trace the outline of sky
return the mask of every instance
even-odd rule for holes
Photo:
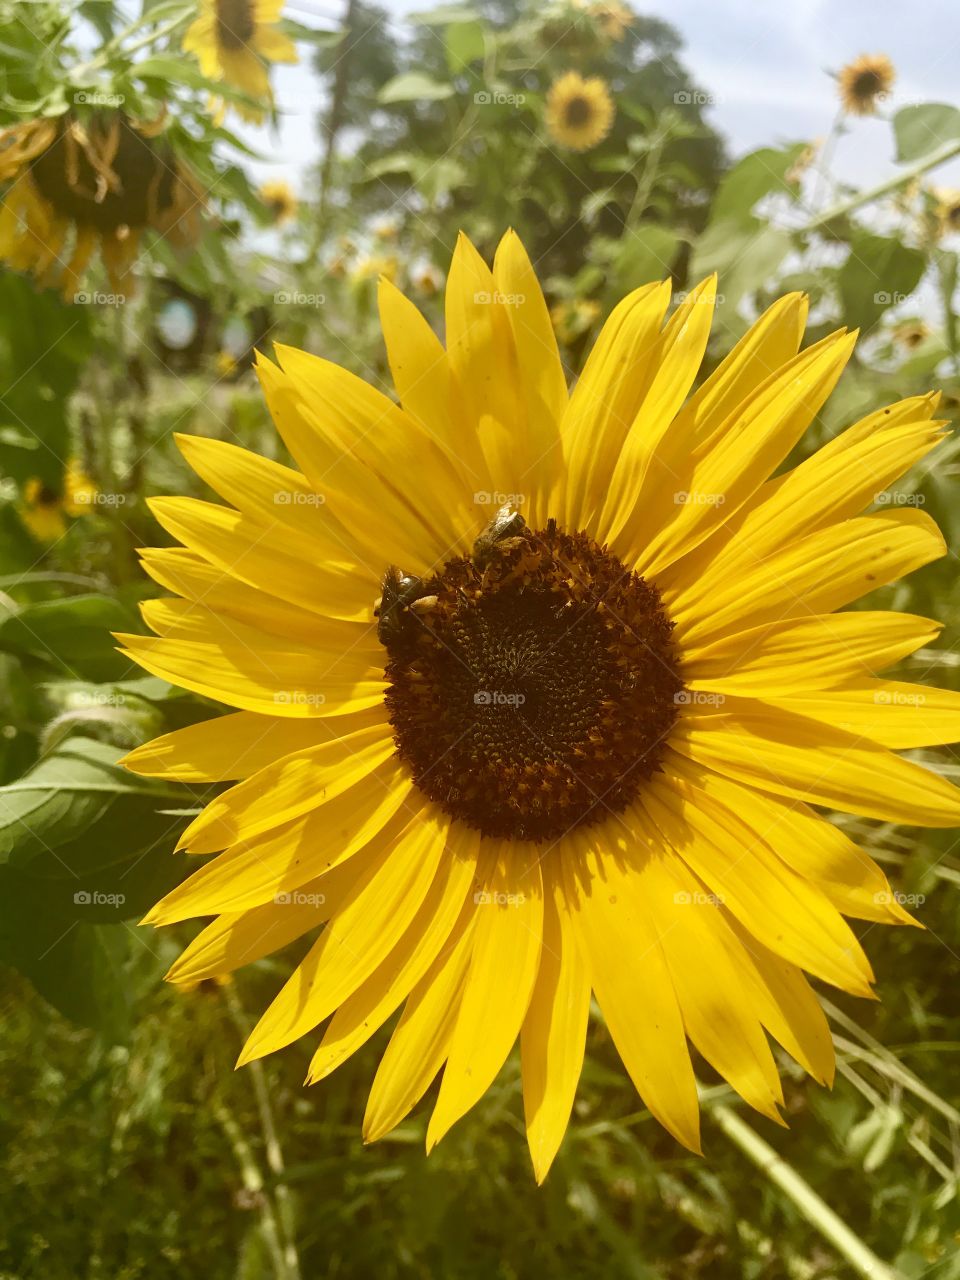
[[[952,0],[757,0],[647,0],[632,5],[637,11],[666,20],[678,30],[684,42],[682,57],[701,89],[713,98],[706,115],[726,139],[734,159],[758,146],[826,137],[836,117],[837,101],[829,73],[864,52],[885,52],[897,66],[898,80],[887,111],[922,100],[960,104],[956,66],[960,65],[960,9]],[[317,82],[308,65],[274,68],[274,89],[284,115],[279,134],[265,143],[263,131],[248,131],[249,143],[270,155],[256,166],[258,177],[282,176],[297,188],[305,169],[318,158],[320,144],[316,128]],[[835,170],[857,186],[874,185],[895,173],[891,128],[882,119],[857,121],[836,146]],[[286,12],[303,24],[329,28],[346,7],[337,0],[288,0]],[[401,34],[406,28],[405,15],[433,7],[431,0],[388,0],[391,26]],[[941,184],[960,186],[960,161],[939,169],[934,180]]]

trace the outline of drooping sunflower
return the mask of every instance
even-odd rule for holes
[[[842,67],[837,76],[838,89],[843,109],[849,114],[863,116],[874,114],[878,104],[888,96],[896,79],[896,70],[888,56],[881,54],[864,54]]]
[[[296,215],[298,207],[298,201],[289,184],[282,180],[273,180],[265,183],[260,187],[259,192],[260,199],[270,214],[274,222],[279,225],[291,219]]]
[[[222,81],[241,91],[252,99],[272,105],[273,98],[268,69],[268,63],[296,63],[298,59],[296,48],[292,41],[276,27],[283,9],[283,0],[200,0],[200,14],[184,34],[183,49],[197,56],[202,73],[210,79]],[[266,114],[262,108],[238,103],[235,108],[242,118],[259,124]]]
[[[0,133],[0,183],[7,183],[0,212],[0,259],[16,270],[29,272],[44,284],[59,283],[67,300],[73,298],[97,246],[114,292],[130,292],[128,273],[138,254],[142,232],[151,227],[181,248],[197,238],[202,197],[193,179],[158,133],[163,121],[144,124],[115,109],[81,118],[71,111],[54,120],[38,119],[9,127]]]
[[[553,82],[547,96],[545,120],[551,137],[560,146],[579,152],[593,148],[605,138],[613,123],[615,108],[606,82],[599,77],[583,78],[578,72],[570,71]]]
[[[697,390],[693,388],[709,337],[716,281],[705,280],[669,315],[669,283],[640,287],[614,309],[570,394],[544,298],[519,238],[508,232],[490,268],[461,236],[445,288],[446,349],[414,305],[385,280],[378,301],[399,404],[332,362],[284,346],[257,364],[264,394],[295,468],[209,438],[181,437],[183,456],[223,501],[156,499],[153,514],[181,546],[143,552],[146,571],[173,595],[142,606],[153,635],[118,638],[147,671],[234,708],[234,713],[165,735],[126,757],[132,771],[189,783],[231,783],[187,828],[179,847],[211,858],[146,917],[155,925],[213,916],[167,975],[181,984],[231,972],[323,927],[248,1038],[243,1063],[307,1037],[319,1039],[307,1079],[321,1081],[401,1009],[374,1080],[362,1132],[371,1141],[393,1129],[442,1075],[427,1133],[428,1150],[484,1095],[519,1037],[526,1127],[537,1179],[545,1177],[567,1127],[582,1062],[592,991],[631,1079],[654,1116],[689,1149],[701,1146],[691,1044],[755,1108],[777,1120],[782,1092],[768,1034],[822,1083],[835,1069],[829,1026],[803,971],[848,993],[871,995],[872,968],[845,916],[877,923],[911,923],[878,865],[814,805],[922,827],[960,824],[960,792],[896,750],[955,741],[960,731],[960,696],[878,674],[937,634],[936,622],[844,605],[944,554],[943,538],[924,511],[896,506],[863,515],[878,494],[941,439],[933,395],[913,397],[868,415],[802,463],[774,477],[834,388],[855,341],[843,330],[801,350],[807,300],[793,293],[774,304]]]
[[[35,475],[24,483],[19,511],[21,521],[36,541],[45,544],[54,542],[65,534],[68,526],[67,517],[78,517],[90,514],[98,500],[98,489],[77,460],[70,460],[65,468],[61,492]]]
[[[932,192],[936,203],[936,216],[940,235],[946,235],[960,231],[960,190],[949,188],[937,188]]]

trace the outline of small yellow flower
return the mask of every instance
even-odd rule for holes
[[[357,261],[350,273],[350,278],[355,284],[377,279],[381,276],[391,282],[395,281],[398,270],[398,262],[395,256],[378,255],[374,254],[362,257]]]
[[[298,201],[289,184],[282,180],[272,180],[264,183],[259,190],[260,199],[266,208],[271,214],[275,223],[279,225],[291,219],[296,215],[298,208]]]
[[[608,39],[615,42],[620,42],[635,19],[635,14],[630,8],[616,0],[605,0],[607,1],[589,5],[588,12],[594,19],[601,33]]]
[[[201,0],[199,15],[184,34],[183,49],[197,56],[202,73],[209,79],[223,81],[254,99],[272,105],[273,98],[268,71],[270,62],[296,63],[298,59],[295,47],[289,38],[277,29],[283,6],[283,0]],[[265,114],[263,108],[239,106],[235,108],[241,117],[255,123],[261,123]]]
[[[566,73],[553,83],[547,97],[546,124],[552,139],[559,145],[574,151],[585,151],[596,146],[609,133],[615,114],[615,108],[606,82],[598,77],[583,78],[576,71]]]
[[[66,532],[67,524],[64,513],[64,506],[61,496],[38,477],[33,477],[24,484],[22,502],[18,510],[21,521],[36,541],[45,544],[53,543]]]
[[[896,78],[896,71],[890,59],[884,54],[864,54],[842,67],[837,77],[840,97],[843,109],[849,114],[863,116],[873,115],[878,104],[888,96]]]
[[[63,507],[66,514],[77,517],[89,514],[98,499],[99,491],[90,476],[86,473],[78,460],[74,459],[68,462],[65,473]]]
[[[586,299],[570,299],[558,303],[550,310],[550,317],[558,340],[564,345],[570,345],[591,327],[600,314],[600,306],[597,301]]]

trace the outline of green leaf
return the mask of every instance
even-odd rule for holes
[[[139,630],[137,619],[113,597],[92,593],[23,605],[0,621],[0,650],[40,661],[72,676],[94,680],[104,680],[125,675],[133,669],[131,663],[118,653],[111,631]]]
[[[785,194],[795,201],[799,194],[797,186],[786,181],[786,176],[804,151],[807,144],[797,143],[781,148],[762,148],[747,155],[737,163],[720,183],[711,209],[711,224],[722,222],[748,223],[753,209],[762,198],[774,194]]]
[[[690,268],[690,278],[698,281],[715,270],[719,274],[717,312],[723,318],[728,337],[735,338],[737,334],[733,316],[745,295],[761,288],[773,275],[792,247],[792,240],[787,232],[754,219],[747,226],[732,222],[711,223],[696,244]]]
[[[925,103],[901,108],[895,115],[893,120],[894,132],[897,145],[897,161],[904,163],[921,159],[944,144],[960,139],[960,109],[952,105],[935,103]]]
[[[435,101],[449,98],[455,92],[451,85],[439,82],[420,72],[407,72],[392,78],[380,90],[378,99],[381,103],[386,104],[415,101]]]
[[[73,1021],[97,1031],[110,1042],[126,1040],[130,1027],[130,1000],[123,974],[131,940],[127,930],[115,925],[83,924],[50,910],[41,884],[7,867],[0,867],[0,961],[19,969],[57,1010]]]
[[[877,235],[866,231],[858,231],[851,240],[850,254],[838,272],[838,284],[846,322],[851,326],[867,331],[873,327],[888,308],[904,302],[917,286],[924,272],[926,259],[922,251],[906,246],[897,238]]]
[[[444,33],[444,41],[448,67],[451,73],[455,75],[475,62],[484,60],[486,49],[484,26],[478,21],[460,21],[449,24]]]

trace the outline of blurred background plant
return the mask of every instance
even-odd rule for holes
[[[166,0],[133,11],[110,0],[0,0],[0,201],[0,678],[0,952],[5,1032],[0,1053],[0,1122],[6,1187],[0,1277],[83,1277],[542,1276],[959,1277],[956,961],[960,868],[951,833],[898,831],[851,822],[929,931],[867,931],[884,1003],[869,1007],[825,991],[841,1066],[832,1094],[802,1083],[785,1061],[789,1132],[747,1114],[703,1064],[708,1160],[682,1154],[641,1109],[597,1019],[570,1136],[544,1190],[536,1190],[527,1169],[515,1062],[486,1102],[425,1161],[422,1111],[379,1147],[363,1149],[358,1126],[379,1040],[318,1089],[302,1089],[307,1045],[231,1074],[245,1026],[282,980],[284,957],[262,962],[229,983],[175,992],[160,981],[189,931],[155,934],[135,922],[186,871],[175,838],[205,794],[137,779],[116,767],[122,752],[160,732],[218,713],[215,707],[134,670],[114,651],[111,630],[138,630],[137,600],[156,590],[136,567],[136,548],[163,540],[143,501],[153,493],[204,493],[179,460],[174,432],[210,434],[276,457],[280,449],[250,371],[252,350],[277,340],[314,349],[381,384],[388,377],[374,308],[378,276],[397,280],[442,331],[443,273],[461,227],[488,256],[507,224],[521,232],[541,275],[571,378],[615,300],[634,287],[670,275],[679,294],[712,269],[720,273],[720,306],[707,366],[716,363],[770,299],[791,288],[811,294],[811,342],[844,323],[862,330],[856,357],[802,448],[804,454],[870,408],[940,386],[944,418],[960,409],[957,298],[960,193],[942,185],[942,166],[960,153],[960,112],[954,104],[892,100],[896,66],[877,54],[852,61],[822,88],[838,109],[829,137],[773,143],[733,160],[709,119],[715,98],[687,72],[676,30],[617,1],[460,3],[414,16],[399,32],[384,10],[353,0],[327,20],[300,22],[265,0],[222,7]],[[960,503],[956,445],[876,502],[924,506],[945,529],[952,556],[882,594],[884,604],[945,619],[944,641],[906,663],[905,676],[958,686]],[[274,144],[273,65],[298,56],[314,70],[317,144],[291,184],[257,178]],[[834,165],[837,147],[864,119],[890,130],[897,163],[881,181],[861,188]],[[928,762],[960,779],[953,756]]]

